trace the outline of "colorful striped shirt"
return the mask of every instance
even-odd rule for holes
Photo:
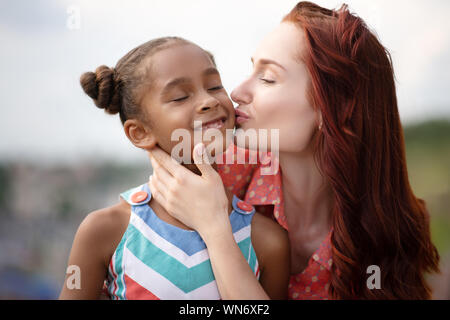
[[[196,231],[179,228],[160,219],[148,204],[151,198],[150,190],[147,183],[122,193],[119,195],[131,205],[131,213],[128,226],[110,261],[106,283],[107,291],[111,299],[191,299],[196,300],[221,299],[212,269],[207,249],[204,242]],[[255,275],[259,280],[259,264],[251,240],[251,223],[255,210],[252,206],[240,200],[234,195],[232,203],[233,209],[229,217],[234,238],[244,256],[248,262]]]

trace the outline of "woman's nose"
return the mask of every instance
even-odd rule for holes
[[[244,104],[248,104],[252,101],[252,96],[250,91],[248,87],[248,80],[246,80],[233,90],[230,95],[231,99],[236,103],[240,105]]]

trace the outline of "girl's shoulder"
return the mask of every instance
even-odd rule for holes
[[[290,252],[288,232],[280,225],[275,221],[268,217],[260,213],[256,212],[251,222],[252,243],[254,247],[261,264],[264,265],[264,260],[271,259],[277,256],[283,256]]]
[[[259,212],[255,212],[251,225],[252,229],[252,242],[254,236],[257,241],[263,242],[267,245],[274,246],[282,244],[284,245],[286,241],[289,243],[288,232],[278,223],[274,220],[270,218]]]
[[[83,238],[86,239],[87,246],[92,245],[101,255],[104,260],[106,267],[109,263],[110,259],[121,240],[128,226],[131,212],[131,206],[124,200],[121,198],[117,204],[90,212],[83,220],[78,229],[77,233],[82,233]]]

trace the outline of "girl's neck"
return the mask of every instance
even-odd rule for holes
[[[332,193],[329,186],[316,165],[312,151],[306,154],[286,152],[280,152],[279,158],[282,176],[282,184],[286,217],[289,224],[297,230],[304,230],[310,232],[316,231],[322,233],[329,229],[331,225]]]

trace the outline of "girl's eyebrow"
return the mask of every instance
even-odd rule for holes
[[[192,79],[185,77],[179,77],[181,78],[176,78],[170,81],[166,84],[161,92],[161,94],[165,94],[173,88],[181,84],[189,83]],[[217,69],[213,67],[209,68],[202,72],[204,76],[209,75],[220,75]]]
[[[190,82],[190,79],[186,77],[179,77],[181,78],[176,78],[168,82],[164,87],[161,93],[162,94],[164,94],[169,91],[173,88],[181,84],[182,84]]]
[[[215,74],[219,75],[219,73],[217,69],[213,67],[206,69],[203,73],[203,75],[211,75]]]
[[[258,62],[257,63],[264,65],[271,64],[275,65],[282,69],[286,71],[286,68],[284,67],[279,63],[273,60],[267,59],[260,59],[256,61]],[[251,60],[254,65],[254,60],[252,56],[251,59]]]

